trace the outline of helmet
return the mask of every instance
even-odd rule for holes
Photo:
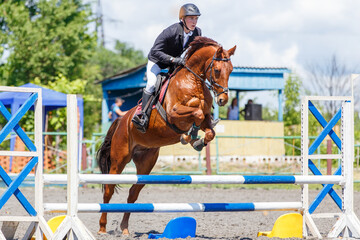
[[[189,3],[184,5],[180,8],[179,16],[179,20],[180,20],[187,16],[200,16],[201,14],[197,6],[194,4]]]

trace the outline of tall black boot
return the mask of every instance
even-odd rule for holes
[[[152,99],[152,93],[148,93],[144,88],[142,98],[142,110],[140,114],[134,116],[132,120],[132,121],[135,126],[140,132],[145,133],[147,129],[151,112],[151,101],[148,100]],[[149,110],[150,107],[150,112]]]

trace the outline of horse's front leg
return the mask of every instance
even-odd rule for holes
[[[205,117],[205,119],[202,124],[201,127],[201,128],[205,133],[204,142],[205,146],[214,139],[216,134],[213,128],[214,127],[212,122],[213,122],[210,114],[207,114]],[[216,124],[218,122],[217,120]]]
[[[201,127],[201,131],[202,129],[205,133],[205,134],[204,138],[199,139],[191,141],[191,144],[195,150],[200,151],[202,150],[204,146],[205,146],[211,141],[215,138],[215,132],[213,129],[211,117],[210,113],[205,116],[205,120],[202,122]]]
[[[192,106],[188,106],[180,105],[181,104],[174,106],[169,113],[169,117],[172,123],[180,122],[188,122],[189,118],[194,120],[194,123],[190,130],[186,133],[182,135],[180,139],[183,144],[187,144],[188,143],[192,141],[190,140],[197,140],[197,133],[200,128],[200,124],[204,121],[205,117],[203,112],[197,105],[196,107]]]
[[[193,144],[195,141],[199,139],[198,136],[198,132],[200,129],[201,123],[204,121],[205,117],[203,112],[201,109],[197,108],[191,113],[190,118],[191,116],[194,120],[194,122],[193,124],[187,133],[182,134],[181,138],[180,139],[182,144],[186,144],[189,143]]]

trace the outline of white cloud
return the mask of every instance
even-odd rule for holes
[[[210,37],[219,42],[227,49],[237,45],[237,50],[232,59],[235,66],[282,66],[289,67],[300,73],[304,72],[306,64],[314,62],[326,62],[334,53],[347,64],[353,66],[360,62],[360,16],[359,12],[360,6],[360,0],[252,0],[195,0],[191,2],[198,6],[202,14],[197,25],[203,30],[203,35]],[[129,43],[136,48],[143,50],[145,55],[147,55],[157,35],[166,27],[178,21],[178,11],[180,6],[191,1],[183,0],[170,1],[166,0],[147,1],[143,0],[102,0],[103,10],[105,17],[105,36],[110,45],[115,38]],[[108,21],[116,19],[119,21]]]

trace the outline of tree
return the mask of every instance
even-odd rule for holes
[[[91,14],[90,6],[82,4],[81,0],[9,0],[0,2],[0,59],[5,51],[9,56],[0,65],[0,84],[13,86],[17,86],[30,82],[34,82],[45,87],[66,93],[72,93],[83,94],[84,100],[84,134],[88,137],[95,131],[99,130],[101,115],[101,100],[102,96],[101,87],[96,84],[96,80],[100,80],[124,70],[146,62],[145,58],[142,52],[131,47],[126,43],[117,41],[113,51],[101,47],[97,47],[96,32],[88,30],[88,26],[96,20]],[[63,111],[54,111],[50,117],[49,130],[63,131]]]
[[[301,133],[301,126],[300,128],[301,120],[301,116],[300,109],[301,103],[300,99],[301,85],[301,80],[298,75],[293,73],[289,75],[286,81],[284,91],[285,102],[283,118],[284,124],[284,136],[299,136]],[[300,155],[300,139],[286,139],[285,142],[285,149],[286,155]]]
[[[131,68],[146,62],[146,59],[141,51],[137,50],[125,43],[117,40],[115,45],[115,49],[114,51],[107,49],[102,46],[98,46],[96,51],[91,61],[94,64],[100,66],[100,74],[102,78],[101,80],[107,77],[113,76],[123,70]]]
[[[311,95],[334,96],[350,96],[351,94],[350,74],[355,72],[355,70],[349,67],[344,63],[340,62],[335,54],[327,61],[322,64],[316,63],[308,66],[308,87],[306,87],[308,91]],[[324,102],[324,106],[326,114],[334,115],[339,107],[339,103],[334,101],[328,101]]]
[[[89,7],[76,0],[70,0],[64,1],[54,0],[44,1],[46,0],[34,1],[14,1],[3,1],[0,6],[0,10],[2,17],[0,21],[1,30],[0,41],[1,47],[8,51],[10,54],[2,68],[2,76],[5,85],[20,85],[38,78],[44,84],[54,80],[59,73],[71,80],[74,80],[82,77],[86,61],[90,58],[96,45],[96,34],[87,32],[89,23],[93,21],[90,17],[91,12]]]
[[[284,126],[287,127],[300,124],[301,120],[300,115],[300,104],[301,106],[300,98],[301,82],[300,78],[296,75],[295,74],[291,74],[286,81],[284,90],[285,102],[283,120],[284,118]]]

